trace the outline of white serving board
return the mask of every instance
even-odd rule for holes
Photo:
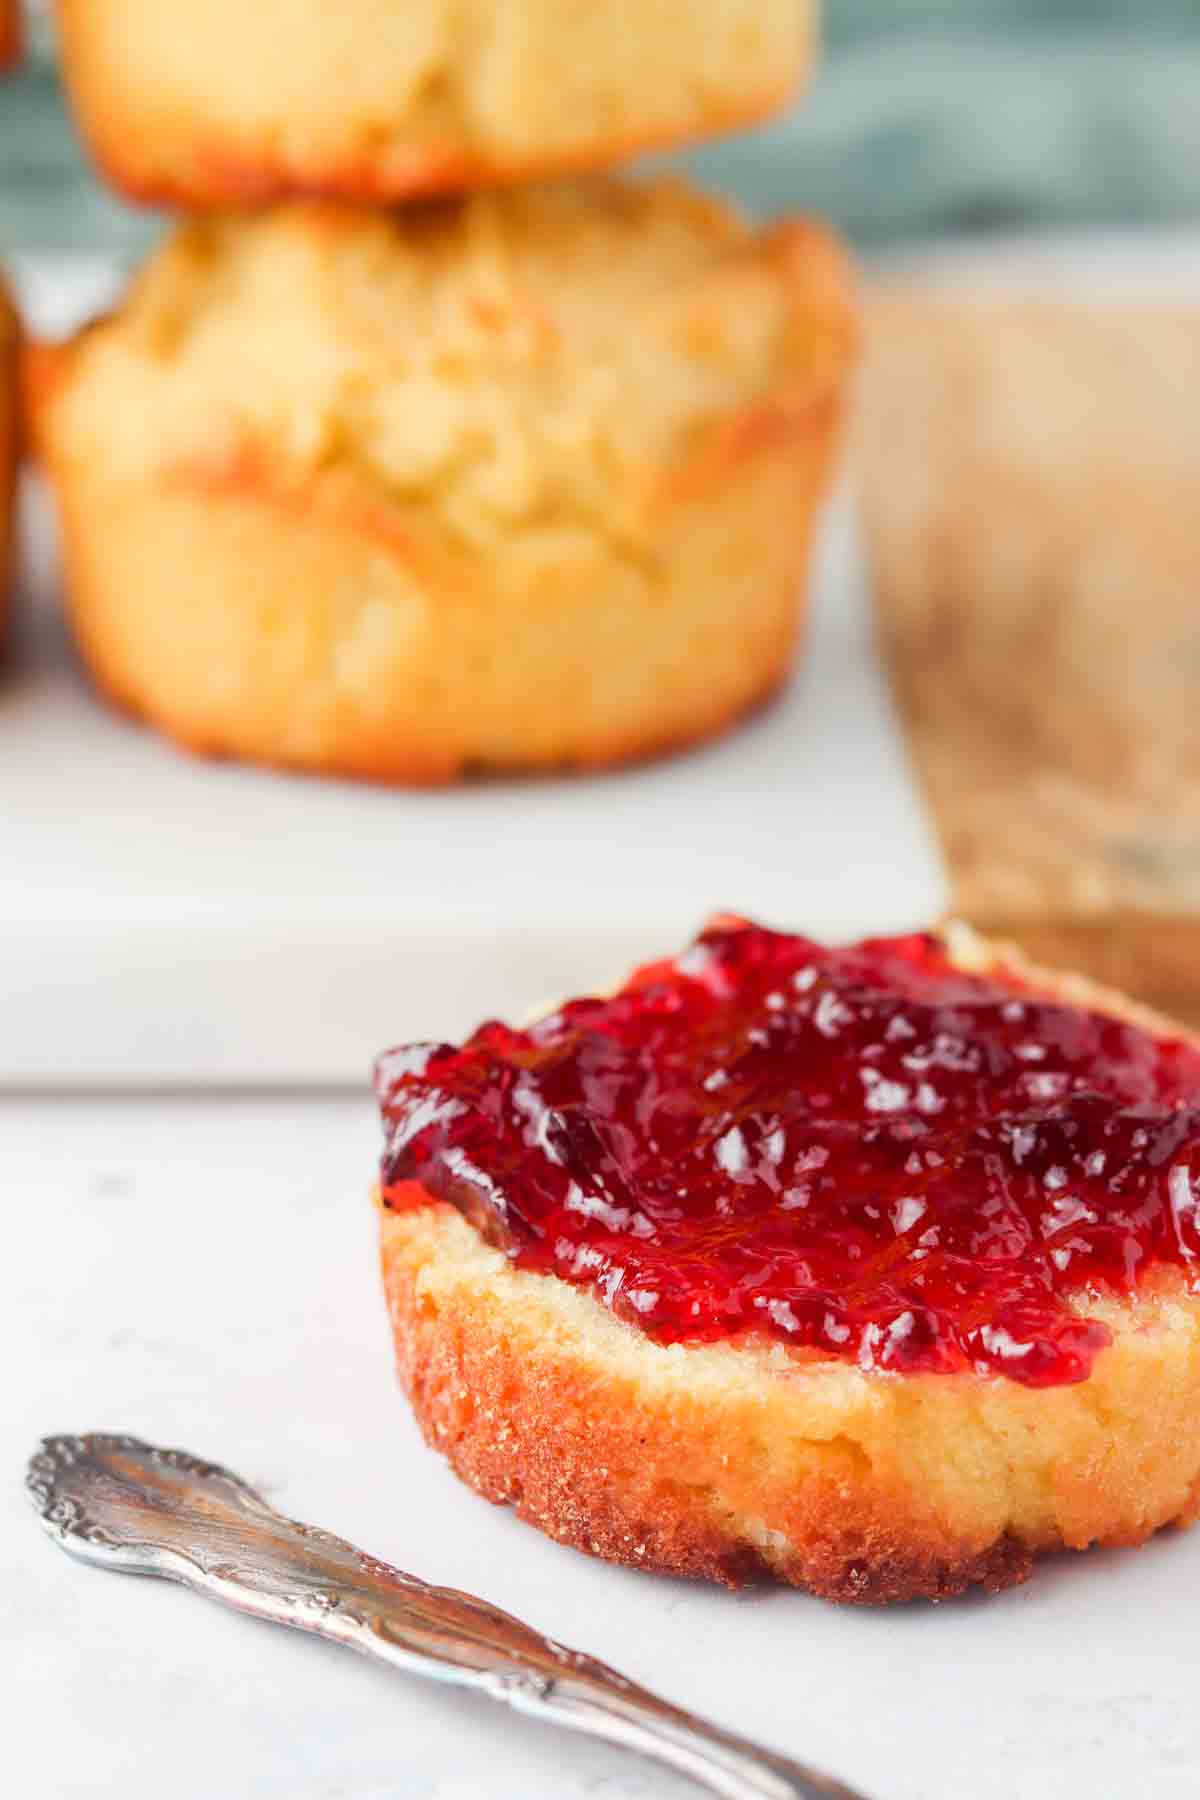
[[[61,599],[46,497],[30,482],[24,586],[36,624],[0,690],[0,767],[4,775],[0,863],[0,1082],[15,1084],[356,1083],[376,1049],[399,1038],[462,1033],[490,1012],[512,1016],[559,994],[607,983],[632,963],[684,941],[712,910],[733,909],[830,937],[925,922],[945,904],[945,881],[909,775],[873,648],[867,600],[848,507],[837,508],[822,546],[807,653],[789,690],[772,708],[717,742],[677,758],[605,776],[483,783],[414,793],[282,775],[191,758],[100,704],[76,667],[59,618]],[[59,330],[112,281],[102,264],[59,261],[19,267],[30,314]]]
[[[79,1567],[46,1542],[19,1489],[22,1466],[40,1434],[84,1429],[125,1430],[229,1462],[287,1512],[333,1529],[403,1568],[480,1593],[695,1709],[839,1774],[874,1800],[1195,1800],[1200,1781],[1193,1591],[1200,1593],[1200,1532],[1164,1534],[1142,1550],[1051,1558],[1024,1588],[993,1598],[880,1611],[837,1608],[789,1591],[727,1592],[610,1567],[558,1546],[471,1494],[420,1441],[394,1381],[366,1190],[379,1134],[369,1103],[355,1099],[175,1098],[62,1101],[0,1098],[0,1187],[10,1203],[8,1271],[0,1323],[0,1668],[5,1792],[17,1800],[549,1800],[689,1800],[695,1791],[631,1760],[361,1662],[347,1653],[222,1611],[175,1588]]]

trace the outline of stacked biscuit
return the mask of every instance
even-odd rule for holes
[[[109,178],[128,194],[194,209],[142,272],[121,312],[30,360],[33,425],[60,499],[72,612],[89,665],[111,696],[192,747],[305,769],[407,781],[444,781],[467,770],[597,764],[653,753],[715,731],[769,693],[788,669],[813,516],[836,435],[853,335],[846,266],[833,240],[809,222],[755,232],[727,208],[677,182],[638,184],[593,170],[642,147],[694,138],[780,105],[807,68],[810,32],[797,0],[645,0],[634,15],[587,1],[280,0],[268,10],[198,0],[59,0],[65,75],[79,122]]]

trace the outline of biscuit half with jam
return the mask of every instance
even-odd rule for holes
[[[683,953],[640,970],[612,996],[572,1001],[522,1031],[489,1022],[462,1045],[421,1045],[388,1052],[377,1068],[386,1132],[381,1188],[382,1261],[401,1377],[426,1438],[469,1484],[563,1542],[632,1566],[735,1583],[762,1574],[844,1601],[882,1602],[1004,1587],[1025,1578],[1040,1551],[1139,1543],[1165,1524],[1191,1521],[1200,1491],[1200,1044],[1118,996],[1034,967],[962,930],[837,947],[722,918]]]

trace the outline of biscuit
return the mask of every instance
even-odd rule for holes
[[[1200,1498],[1200,1454],[1193,1420],[1200,1391],[1200,1302],[1176,1290],[1100,1310],[1115,1339],[1088,1383],[1043,1392],[974,1377],[881,1377],[836,1363],[789,1371],[768,1348],[729,1344],[682,1349],[659,1345],[613,1318],[598,1300],[550,1277],[514,1270],[448,1206],[383,1216],[382,1266],[401,1380],[426,1440],[472,1488],[565,1544],[631,1566],[736,1585],[765,1576],[831,1599],[867,1603],[950,1597],[976,1584],[993,1592],[1027,1578],[1037,1552],[1139,1543],[1165,1524],[1191,1522]]]
[[[389,1193],[381,1218],[383,1275],[401,1379],[426,1439],[472,1487],[564,1543],[638,1568],[736,1583],[765,1575],[839,1601],[876,1602],[952,1596],[975,1584],[991,1591],[1024,1579],[1042,1551],[1139,1543],[1165,1524],[1191,1522],[1200,1501],[1200,1302],[1179,1265],[1150,1268],[1133,1291],[1067,1289],[1065,1317],[1101,1327],[1107,1341],[1086,1370],[1039,1386],[1004,1374],[1002,1343],[998,1366],[904,1369],[749,1332],[715,1341],[660,1341],[639,1325],[646,1296],[633,1295],[623,1317],[589,1284],[515,1263],[461,1212],[417,1182]],[[948,942],[957,967],[1014,980],[1013,989],[1174,1039],[1174,1027],[1091,983],[1039,972],[1013,952],[957,931]],[[620,1080],[620,1064],[588,1058],[598,1080]],[[548,1142],[525,1095],[530,1144]],[[426,1105],[412,1129],[428,1130],[436,1112]],[[564,1127],[578,1146],[585,1121]],[[586,1183],[576,1210],[591,1210]]]
[[[124,308],[65,347],[37,350],[29,360],[30,416],[61,507],[71,612],[88,663],[111,696],[193,748],[292,767],[396,781],[441,782],[468,770],[588,766],[644,756],[713,734],[773,691],[788,670],[813,524],[834,448],[855,331],[848,273],[840,250],[818,226],[793,222],[756,234],[726,209],[675,183],[641,188],[602,179],[378,215],[307,206],[187,223],[144,270]]]
[[[642,0],[635,15],[595,0],[428,0],[277,0],[268,8],[228,0],[57,0],[64,74],[80,127],[109,179],[136,198],[202,208],[298,196],[387,201],[606,166],[645,149],[696,139],[758,119],[785,103],[812,60],[813,19],[806,0]]]

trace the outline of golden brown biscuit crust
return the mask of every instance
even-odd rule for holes
[[[340,595],[360,591],[398,620],[410,609],[415,569],[430,560],[364,497],[332,490],[263,486],[243,470],[165,486],[142,502],[56,484],[71,621],[90,673],[109,700],[198,755],[241,759],[291,771],[413,786],[440,786],[476,774],[531,770],[578,771],[635,762],[694,747],[767,702],[788,675],[802,615],[799,593],[817,497],[776,466],[754,483],[741,525],[726,533],[695,504],[679,512],[677,536],[693,535],[692,569],[715,540],[717,555],[751,558],[762,531],[790,507],[798,520],[788,551],[759,580],[739,612],[725,597],[698,617],[693,603],[680,621],[659,613],[656,644],[648,644],[642,597],[590,559],[562,566],[497,598],[470,570],[451,569],[444,586],[421,582],[434,644],[419,663],[382,668],[367,659],[353,684],[339,678],[338,663],[355,658],[362,611],[342,612]],[[595,631],[577,636],[569,657],[532,657],[510,673],[501,661],[516,634],[535,635],[556,602],[594,611]],[[603,664],[615,637],[623,660],[636,662],[652,698],[631,713],[620,670]],[[716,679],[673,694],[664,688],[680,658],[714,659]],[[483,690],[472,667],[491,662],[498,679]],[[824,455],[815,445],[812,489],[818,491]],[[481,612],[488,615],[486,636],[474,630]],[[740,637],[729,652],[735,613]],[[178,612],[164,615],[164,594]]]
[[[64,74],[79,124],[109,181],[137,200],[201,208],[254,204],[303,195],[377,204],[589,170],[754,123],[784,106],[811,65],[815,32],[811,9],[799,0],[646,1],[638,15],[639,55],[630,56],[628,23],[622,12],[563,0],[404,9],[385,0],[343,0],[335,20],[296,0],[261,24],[233,5],[200,8],[167,0],[58,0]],[[182,60],[172,51],[171,34],[187,31],[190,56]],[[281,32],[291,44],[285,82],[277,55]]]
[[[81,102],[95,162],[108,184],[141,206],[203,207],[258,206],[294,199],[386,205],[582,174],[614,167],[634,157],[682,149],[699,139],[734,133],[771,117],[786,105],[794,89],[790,82],[735,105],[710,110],[703,127],[666,128],[612,137],[569,152],[503,157],[442,145],[399,149],[383,161],[368,151],[351,151],[319,164],[296,160],[273,165],[270,150],[214,136],[189,142],[186,164],[172,170],[160,167],[161,143],[141,141],[127,124]]]
[[[1084,1383],[1036,1390],[998,1377],[888,1375],[754,1341],[706,1346],[662,1346],[615,1318],[593,1296],[550,1277],[515,1270],[449,1207],[432,1203],[381,1215],[383,1275],[401,1379],[426,1439],[472,1487],[564,1543],[631,1566],[734,1583],[765,1575],[840,1601],[871,1603],[952,1596],[976,1585],[992,1591],[1026,1579],[1040,1551],[1140,1543],[1166,1523],[1190,1523],[1200,1502],[1200,1304],[1173,1276],[1131,1300],[1090,1300],[1086,1310],[1109,1324],[1114,1339]],[[959,940],[966,962],[984,955],[977,941]],[[1119,1001],[1089,992],[1090,1003],[1125,1011]]]
[[[599,528],[585,515],[545,516],[476,548],[454,528],[443,491],[391,492],[362,460],[301,462],[262,435],[221,436],[214,452],[169,447],[132,472],[91,451],[97,419],[79,436],[77,399],[88,391],[90,346],[128,328],[119,317],[63,349],[36,350],[27,361],[30,414],[60,502],[73,622],[90,665],[107,693],[191,748],[302,769],[410,783],[445,782],[468,770],[598,766],[643,757],[708,737],[763,700],[787,674],[814,519],[837,436],[853,332],[848,276],[839,250],[815,227],[795,225],[734,243],[719,280],[741,263],[784,299],[788,333],[806,348],[800,364],[679,436],[682,452],[634,460],[636,486],[612,486],[620,518]],[[312,233],[352,236],[358,225],[316,213]],[[713,329],[705,301],[695,330]]]

